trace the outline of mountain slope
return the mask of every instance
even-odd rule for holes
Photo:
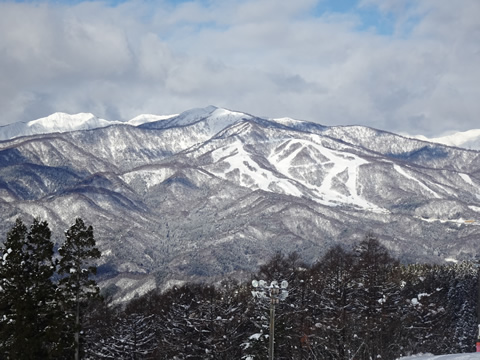
[[[172,118],[149,122],[137,127],[121,124],[89,130],[24,137],[0,142],[0,209],[4,215],[0,224],[0,232],[3,237],[17,216],[39,216],[46,219],[58,235],[79,216],[93,225],[102,254],[100,273],[107,283],[121,283],[123,273],[145,274],[139,284],[151,283],[153,277],[160,286],[179,280],[210,279],[228,275],[237,276],[254,269],[276,251],[296,251],[307,261],[315,261],[333,244],[350,244],[363,238],[367,232],[375,233],[385,246],[404,261],[442,261],[447,258],[472,259],[480,252],[480,152],[443,146],[362,127],[329,127],[286,119],[266,119],[214,107],[193,109]]]

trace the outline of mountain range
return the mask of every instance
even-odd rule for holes
[[[0,128],[0,185],[0,235],[2,239],[17,217],[27,220],[36,215],[48,221],[59,243],[64,230],[80,217],[93,226],[102,257],[98,265],[101,284],[122,299],[158,286],[168,286],[177,281],[211,280],[246,274],[255,269],[277,251],[287,253],[295,251],[308,263],[318,259],[334,244],[349,246],[371,232],[396,256],[404,262],[442,262],[448,260],[474,259],[480,251],[480,151],[461,147],[461,143],[453,143],[457,147],[403,136],[362,126],[326,126],[288,118],[270,119],[210,106],[168,116],[143,115],[126,122],[113,122],[99,119],[91,114],[70,115],[59,113],[30,123],[16,124]],[[473,136],[468,141],[473,148],[478,145]]]
[[[80,130],[88,130],[98,128],[106,127],[110,125],[121,124],[126,124],[136,126],[148,122],[157,121],[167,119],[176,115],[156,115],[146,114],[140,115],[128,121],[124,122],[116,120],[108,120],[99,118],[90,113],[80,113],[71,115],[66,113],[58,112],[49,116],[42,118],[26,122],[21,122],[0,126],[0,140],[9,140],[17,137],[41,134],[57,133]]]

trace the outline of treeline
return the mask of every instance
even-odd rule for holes
[[[473,351],[477,332],[477,268],[471,263],[443,265],[402,265],[388,253],[375,237],[369,235],[350,250],[338,246],[329,250],[323,258],[311,266],[304,264],[296,254],[287,255],[277,254],[254,275],[252,279],[288,281],[288,297],[276,305],[275,334],[275,359],[395,359],[399,356],[420,353],[442,354]],[[174,287],[162,293],[155,291],[134,299],[124,306],[114,307],[99,303],[90,310],[85,330],[88,338],[84,348],[90,359],[267,359],[269,325],[269,300],[253,298],[251,283],[238,283],[232,280],[227,280],[217,285],[188,284]]]
[[[55,246],[51,238],[51,232],[47,222],[35,219],[29,228],[18,218],[0,248],[0,359],[80,359],[80,339],[81,323],[80,308],[89,300],[98,296],[99,290],[95,281],[89,277],[97,271],[91,261],[100,257],[100,253],[95,244],[92,226],[86,226],[79,217],[65,233],[65,240],[62,246],[55,250]]]
[[[101,255],[95,247],[92,229],[79,220],[66,232],[66,242],[56,252],[51,241],[47,223],[38,220],[28,229],[19,220],[9,233],[0,253],[2,260],[0,271],[0,359],[69,359],[76,357],[86,359],[239,359],[249,360],[267,359],[270,300],[252,296],[252,284],[228,280],[215,285],[199,284],[186,284],[161,292],[156,290],[121,305],[113,305],[107,295],[99,298],[96,283],[89,278],[96,270],[89,262]],[[287,280],[289,295],[276,305],[275,332],[275,359],[369,360],[374,359],[395,359],[400,356],[421,353],[443,354],[473,351],[477,332],[477,316],[478,270],[474,263],[439,265],[401,265],[373,235],[367,235],[364,240],[351,248],[333,247],[316,263],[307,266],[296,254],[276,254],[250,278],[268,282]]]

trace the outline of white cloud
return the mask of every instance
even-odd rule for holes
[[[213,0],[207,2],[193,1],[174,6],[167,2],[129,1],[112,8],[101,2],[85,2],[74,6],[0,2],[0,66],[2,77],[0,84],[0,124],[37,118],[55,111],[76,112],[92,112],[101,117],[129,119],[141,113],[168,114],[211,104],[267,116],[288,116],[315,121],[328,125],[345,124],[361,124],[393,131],[438,135],[446,131],[478,128],[480,64],[480,1],[466,0],[460,4],[445,0],[400,1],[396,0],[362,0],[358,9],[376,9],[396,20],[393,36],[380,35],[371,30],[359,31],[358,27],[364,20],[358,12],[314,14],[319,1],[311,0],[288,1],[268,0]]]

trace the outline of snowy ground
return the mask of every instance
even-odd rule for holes
[[[418,355],[400,358],[399,360],[480,360],[480,352],[478,353],[467,353],[459,354],[441,355],[437,356],[431,355]]]

